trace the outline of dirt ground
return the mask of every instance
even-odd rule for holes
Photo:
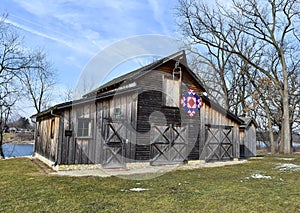
[[[91,169],[69,170],[62,170],[55,172],[50,172],[49,175],[68,176],[73,176],[80,177],[87,176],[108,177],[115,176],[128,179],[149,179],[157,177],[169,172],[176,170],[188,170],[200,168],[211,167],[219,167],[223,166],[240,164],[248,162],[247,160],[233,160],[235,161],[214,162],[208,163],[196,161],[187,163],[189,164],[175,165],[151,166],[150,165],[136,166],[132,166],[128,168],[122,169]]]

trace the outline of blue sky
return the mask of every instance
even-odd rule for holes
[[[8,17],[7,22],[15,26],[24,37],[25,45],[31,48],[43,48],[48,55],[49,59],[58,73],[58,87],[75,87],[79,77],[86,64],[100,51],[113,43],[125,38],[138,35],[152,34],[167,35],[172,37],[176,37],[176,25],[174,21],[174,8],[176,5],[176,1],[172,0],[65,0],[1,0],[0,9],[1,13],[8,13]]]
[[[175,31],[175,25],[173,19],[174,8],[176,1],[168,0],[161,1],[157,0],[131,0],[127,1],[119,0],[51,0],[47,1],[35,0],[2,0],[0,8],[2,12],[9,13],[8,22],[17,27],[25,37],[25,44],[33,48],[40,47],[44,48],[52,62],[59,72],[61,77],[68,76],[68,83],[72,85],[76,82],[78,76],[85,65],[95,54],[108,45],[121,39],[132,36],[146,34],[152,34],[173,35]],[[63,83],[66,81],[61,79]]]

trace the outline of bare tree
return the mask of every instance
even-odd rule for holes
[[[25,93],[28,92],[28,97],[30,97],[38,113],[42,108],[43,102],[50,88],[53,84],[53,72],[49,64],[46,59],[45,54],[41,51],[34,52],[30,51],[22,45],[23,41],[21,37],[13,30],[13,27],[5,22],[7,15],[3,15],[0,19],[0,123],[0,154],[3,158],[2,146],[3,140],[3,128],[11,112],[11,110],[16,103],[24,97],[24,86],[28,89]]]
[[[293,72],[289,78],[289,82],[290,88],[289,93],[290,91],[290,103],[291,121],[291,126],[292,132],[298,133],[299,135],[300,131],[300,67],[298,67],[298,69]]]
[[[221,50],[207,46],[207,54],[200,53],[197,49],[190,49],[189,52],[193,54],[192,64],[193,70],[195,70],[202,79],[205,86],[208,90],[210,95],[213,99],[213,100],[217,102],[227,109],[229,109],[229,92],[231,85],[227,80],[229,70],[227,68],[229,59],[231,55]]]
[[[216,48],[211,48],[207,45],[207,54],[200,53],[198,50],[194,50],[190,49],[190,51],[194,57],[193,57],[192,62],[193,70],[195,70],[201,78],[209,94],[211,99],[221,104],[225,108],[231,111],[235,114],[239,116],[246,116],[250,110],[248,102],[250,102],[251,96],[253,90],[251,84],[248,84],[248,80],[246,78],[243,73],[244,63],[235,56],[224,51]]]
[[[3,84],[2,84],[0,92],[0,159],[3,158],[4,158],[4,153],[2,147],[3,142],[3,138],[4,128],[5,128],[9,117],[11,112],[12,108],[17,100],[16,94],[13,94],[14,92],[3,91],[7,89]]]
[[[46,54],[41,50],[39,50],[33,53],[34,60],[35,59],[31,65],[25,69],[23,69],[21,75],[19,75],[19,78],[25,87],[25,91],[24,96],[28,98],[32,104],[35,109],[37,113],[39,113],[48,106],[51,98],[51,92],[56,82],[56,74],[50,63],[47,61]]]
[[[3,128],[5,125],[10,114],[12,108],[19,98],[18,94],[20,90],[20,83],[17,76],[20,74],[21,70],[27,67],[32,63],[33,59],[30,55],[26,55],[23,50],[21,44],[22,39],[5,23],[6,15],[3,15],[0,19],[0,97],[0,133],[0,154],[2,158],[4,157],[2,149],[3,137]]]
[[[213,46],[209,43],[200,43],[194,40],[188,46],[199,46],[199,44],[207,49],[205,56],[197,51],[193,50],[191,52],[198,57],[193,60],[196,67],[202,66],[202,69],[198,71],[199,74],[204,80],[206,87],[210,92],[210,96],[216,101],[220,103],[220,100],[224,100],[222,106],[232,111],[237,115],[241,115],[244,116],[252,113],[261,115],[261,108],[265,109],[268,125],[271,144],[273,144],[272,151],[274,153],[275,149],[272,123],[269,106],[264,97],[264,92],[260,90],[259,84],[255,81],[258,75],[257,70],[251,68],[248,62],[234,54],[223,49],[227,46],[221,39],[220,40],[217,34],[211,34],[211,40],[214,41],[217,46]],[[253,45],[243,42],[239,45],[245,50],[245,55],[250,58],[256,51],[254,42]],[[222,29],[226,26],[226,19],[219,18],[216,22],[218,26]],[[236,42],[236,37],[230,37],[227,33],[228,38],[226,38],[234,43]],[[253,89],[258,91],[259,96],[253,94]],[[207,65],[203,70],[203,64]],[[203,8],[207,5],[201,5]],[[261,103],[258,99],[262,99]],[[255,109],[259,112],[255,113]],[[257,110],[255,107],[260,107]],[[211,69],[207,68],[208,65]]]
[[[257,0],[232,0],[232,4],[228,7],[218,4],[212,9],[208,5],[201,1],[197,2],[193,0],[179,0],[180,5],[178,9],[178,13],[181,18],[179,26],[183,32],[194,44],[205,45],[219,49],[235,55],[261,74],[269,78],[274,84],[280,93],[283,111],[282,120],[282,132],[281,136],[284,143],[284,153],[290,153],[290,139],[291,141],[289,102],[288,74],[293,64],[297,64],[299,59],[288,53],[292,50],[298,50],[294,47],[299,44],[299,40],[295,43],[298,38],[298,32],[296,31],[299,18],[299,2],[296,0],[284,0],[280,1],[272,0],[267,1]],[[255,50],[249,55],[249,47]],[[219,46],[220,41],[225,45]],[[247,77],[252,77],[249,72]]]
[[[64,102],[71,101],[73,100],[73,97],[74,89],[69,86],[67,87],[66,87],[60,95],[60,99]]]

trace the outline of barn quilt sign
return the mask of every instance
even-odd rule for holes
[[[202,106],[203,104],[202,98],[198,96],[197,92],[196,94],[193,88],[189,88],[188,92],[185,93],[181,99],[181,104],[185,110],[188,114],[191,119]]]

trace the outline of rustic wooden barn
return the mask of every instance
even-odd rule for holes
[[[100,164],[105,168],[125,167],[127,163],[138,162],[148,162],[153,165],[184,163],[193,160],[213,161],[218,160],[229,160],[240,157],[240,150],[241,126],[246,124],[242,120],[202,95],[205,90],[199,78],[187,67],[184,50],[146,66],[114,79],[85,95],[82,99],[57,105],[35,116],[37,124],[37,135],[35,143],[35,152],[37,156],[47,159],[57,165],[86,164]],[[191,118],[180,104],[180,97],[191,88],[202,97],[203,105],[199,111]]]
[[[257,124],[255,120],[251,118],[241,117],[240,117],[244,122],[244,124],[240,126],[240,157],[252,157],[256,156],[256,132]]]

